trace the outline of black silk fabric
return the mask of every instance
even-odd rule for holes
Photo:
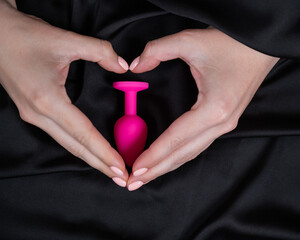
[[[22,121],[14,104],[1,86],[0,93],[0,240],[92,240],[96,239],[111,240],[123,239],[138,240],[206,240],[300,239],[300,14],[300,2],[296,0],[256,0],[252,1],[240,0],[162,0],[47,0],[43,1],[19,0],[17,4],[20,11],[39,17],[55,26],[86,35],[111,41],[117,53],[130,62],[140,54],[148,41],[190,28],[205,28],[210,25],[217,28],[241,42],[257,50],[281,58],[267,77],[240,119],[237,129],[219,138],[205,151],[192,161],[133,192],[119,187],[110,179],[70,154],[41,130]],[[120,75],[105,71],[95,63],[80,61],[73,62],[69,72],[66,87],[72,102],[88,116],[96,127],[114,147],[113,126],[116,120],[123,115],[124,95],[111,87],[114,81],[148,81],[151,88],[138,94],[138,114],[148,123],[149,133],[146,148],[179,116],[190,108],[196,100],[197,89],[187,65],[181,59],[163,63],[151,72],[140,74],[127,73]]]

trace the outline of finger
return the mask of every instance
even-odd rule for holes
[[[214,101],[204,96],[199,96],[197,102],[192,106],[191,110],[185,113],[178,118],[154,141],[149,148],[138,157],[134,164],[132,169],[133,173],[144,168],[149,168],[164,158],[196,137],[201,135],[207,130],[212,129],[217,126],[221,126],[219,134],[224,134],[232,130],[236,127],[238,119],[240,115],[239,108],[232,112],[230,107],[226,106],[225,101],[215,100]]]
[[[195,142],[194,145],[192,142],[186,145],[185,145],[157,163],[157,165],[153,166],[143,175],[139,177],[136,177],[131,175],[128,181],[128,187],[129,191],[136,190],[132,185],[134,186],[136,182],[142,183],[142,185],[146,184],[165,174],[175,170],[184,164],[194,159],[209,146],[213,142],[210,142],[205,145],[198,145],[194,146]]]
[[[144,184],[149,182],[155,179],[160,176],[172,171],[176,169],[185,163],[189,161],[194,159],[210,145],[220,134],[221,126],[215,126],[205,131],[201,134],[195,138],[191,138],[190,141],[172,151],[166,156],[156,161],[154,165],[151,165],[143,175],[138,176],[134,176],[133,174],[129,177],[128,184],[128,189],[131,191],[135,190]],[[146,149],[144,157],[150,157],[145,155],[152,153],[147,153]],[[140,161],[143,161],[141,157]]]
[[[173,122],[169,128],[145,151],[141,154],[135,162],[132,169],[133,174],[130,177],[128,181],[128,187],[135,182],[142,183],[148,182],[165,173],[175,169],[184,163],[194,158],[210,145],[217,137],[234,129],[237,123],[234,119],[222,120],[223,121],[217,120],[217,115],[215,114],[213,118],[209,113],[209,109],[206,104],[198,106],[197,110],[192,110],[184,114]],[[132,185],[130,189],[134,189]]]
[[[111,43],[108,41],[95,38],[87,36],[80,35],[75,33],[69,33],[71,41],[67,44],[71,44],[71,46],[67,48],[69,53],[70,61],[81,59],[89,61],[96,62],[102,67],[107,70],[118,73],[125,73],[128,69],[128,65],[126,61],[121,57],[117,55],[113,48]]]
[[[111,178],[119,185],[123,187],[126,186],[126,182],[128,178],[127,170],[123,175],[118,174],[114,171],[102,161],[93,154],[90,151],[71,136],[63,129],[52,120],[47,117],[42,115],[35,116],[35,121],[38,122],[37,126],[46,132],[55,140],[62,146],[71,153],[76,156],[83,160],[92,167],[100,171],[106,175]],[[117,178],[117,183],[116,181]]]
[[[186,144],[202,132],[206,125],[201,125],[196,114],[195,111],[190,111],[185,113],[171,124],[168,129],[163,132],[151,145],[150,147],[139,156],[133,165],[132,170],[133,174],[129,177],[128,186],[129,190],[135,189],[135,184],[134,184],[141,175],[144,184],[144,181],[152,179],[149,175],[151,173],[150,169],[156,165],[170,154]],[[197,129],[194,128],[197,126]],[[199,127],[200,125],[202,129]],[[133,186],[129,185],[133,184]]]
[[[53,121],[58,125],[67,133],[84,147],[94,155],[101,161],[114,170],[121,173],[126,174],[127,170],[126,169],[125,164],[122,158],[118,153],[106,140],[99,132],[90,121],[77,107],[73,105],[68,101],[64,101],[65,99],[60,95],[64,96],[64,92],[63,94],[58,94],[56,99],[52,99],[52,104],[49,104],[49,99],[39,100],[39,103],[34,103],[39,107],[36,107],[37,112],[49,118]]]
[[[109,177],[113,177],[113,174],[109,167],[101,161],[89,151],[81,144],[58,125],[52,120],[44,116],[40,116],[39,118],[39,122],[38,126],[47,133],[61,145],[75,156],[79,157],[91,166],[99,170],[105,174]]]
[[[54,118],[54,121],[58,123],[61,127],[84,146],[98,158],[102,160],[106,165],[115,169],[121,169],[122,173],[126,172],[126,168],[124,162],[122,158],[118,153],[106,140],[99,132],[94,126],[88,118],[77,108],[71,104],[65,104],[65,106],[62,106],[61,109],[57,109],[61,117]]]
[[[142,168],[150,168],[158,163],[162,159],[166,157],[172,152],[176,150],[184,145],[195,137],[200,134],[206,129],[211,127],[211,123],[207,123],[205,120],[201,121],[195,111],[190,111],[185,113],[177,119],[156,139],[147,150],[142,153],[137,159],[134,164],[132,168],[132,172],[134,173]]]
[[[184,55],[189,54],[190,48],[190,44],[186,41],[181,41],[185,34],[181,32],[173,34],[148,42],[142,54],[133,61],[130,66],[130,70],[135,73],[139,73],[149,71],[153,69],[159,65],[161,61],[166,61],[178,58],[184,58]]]

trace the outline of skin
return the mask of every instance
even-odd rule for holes
[[[253,50],[214,28],[198,30],[187,30],[152,41],[147,44],[142,54],[131,63],[130,70],[135,73],[140,73],[152,70],[162,62],[177,58],[181,59],[189,65],[199,91],[197,100],[190,110],[174,121],[167,130],[140,155],[133,165],[133,173],[129,176],[122,158],[110,145],[81,111],[73,105],[66,93],[65,84],[70,63],[75,60],[82,59],[97,63],[103,68],[120,74],[126,72],[128,68],[127,63],[119,58],[109,42],[77,34],[54,27],[35,17],[24,14],[15,10],[15,0],[0,0],[0,25],[3,31],[11,34],[0,34],[0,82],[16,105],[23,120],[40,128],[46,132],[70,152],[114,180],[119,185],[125,187],[132,191],[164,174],[176,169],[185,163],[193,159],[208,147],[218,137],[232,130],[237,126],[238,120],[261,84],[278,59]]]
[[[16,105],[23,120],[38,127],[46,132],[62,146],[74,155],[80,158],[92,167],[102,172],[124,188],[128,179],[128,174],[123,159],[98,131],[87,117],[75,106],[71,102],[66,92],[65,85],[70,63],[75,60],[82,59],[97,63],[104,69],[117,73],[125,73],[128,68],[127,63],[119,57],[113,49],[111,44],[107,41],[81,35],[52,26],[36,17],[24,14],[16,10],[13,1],[8,2],[1,0],[0,5],[0,19],[1,31],[8,34],[0,34],[0,82]],[[124,67],[119,64],[120,60]]]
[[[133,165],[133,171],[127,183],[128,189],[132,191],[164,174],[174,170],[197,156],[213,143],[215,139],[237,127],[238,120],[261,84],[278,59],[253,50],[216,29],[210,28],[203,30],[187,30],[149,42],[140,56],[132,62],[130,69],[135,73],[141,73],[152,70],[164,61],[179,58],[189,65],[190,69],[198,88],[198,97],[196,102],[189,111],[185,113],[173,122],[167,130],[163,132],[151,146],[140,155]]]

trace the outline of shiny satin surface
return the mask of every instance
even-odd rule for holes
[[[113,239],[148,240],[205,240],[300,239],[300,44],[300,7],[298,1],[235,1],[207,0],[199,1],[163,0],[47,0],[43,1],[17,0],[19,10],[39,17],[53,25],[79,33],[111,41],[117,53],[130,62],[140,54],[148,41],[189,28],[203,28],[212,25],[254,49],[282,58],[269,74],[239,121],[237,129],[219,138],[204,152],[192,161],[133,192],[116,186],[110,179],[70,154],[41,130],[22,121],[14,104],[1,86],[0,89],[0,239],[11,240],[57,239],[72,240]],[[114,81],[147,81],[150,85],[149,89],[139,96],[138,114],[147,122],[149,133],[146,148],[178,117],[189,109],[197,99],[197,89],[188,67],[181,59],[162,63],[151,72],[140,74],[127,73],[122,75],[107,72],[94,63],[79,61],[72,63],[67,81],[67,91],[73,103],[80,108],[114,147],[113,125],[123,114],[123,95],[111,87]]]

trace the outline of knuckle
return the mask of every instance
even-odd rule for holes
[[[151,56],[153,52],[153,48],[154,50],[156,43],[157,45],[157,41],[155,40],[151,40],[153,41],[148,42],[145,47],[144,54],[147,56]]]
[[[185,162],[188,162],[186,161],[180,160],[182,161],[178,161],[174,162],[175,163],[171,166],[170,170],[172,171],[175,170],[185,164]]]
[[[19,112],[20,118],[24,121],[26,122],[34,125],[35,123],[34,117],[33,114],[29,113],[30,112],[23,110],[25,109],[20,109]]]
[[[215,104],[214,109],[215,109],[214,114],[214,121],[218,124],[222,124],[228,121],[232,114],[234,109],[233,105],[230,101],[226,100],[220,100]]]
[[[178,168],[184,164],[184,163],[188,161],[188,160],[185,159],[183,155],[179,156],[181,157],[176,157],[172,163],[171,167],[170,165],[170,170],[172,171]]]
[[[89,133],[79,132],[75,132],[74,134],[74,138],[81,144],[84,146],[88,143],[89,136],[87,134]]]
[[[193,35],[194,35],[194,31],[191,29],[186,29],[184,30],[183,30],[178,34],[181,39],[184,40],[188,40],[192,39]]]
[[[44,115],[48,115],[52,110],[52,105],[50,100],[48,94],[43,91],[35,91],[30,95],[29,99],[29,103],[30,101],[31,105],[35,111]]]
[[[238,119],[234,118],[232,118],[228,120],[224,125],[224,133],[225,133],[229,132],[233,130],[237,127],[238,123]]]
[[[190,160],[191,156],[191,153],[186,151],[179,151],[181,152],[172,154],[172,161],[174,166],[178,167],[182,165],[186,162]]]
[[[85,146],[89,145],[92,134],[92,130],[90,126],[89,128],[83,131],[78,131],[74,132],[73,136],[81,145]]]
[[[186,156],[186,153],[181,153],[179,154],[173,154],[171,158],[172,159],[171,163],[172,161],[172,165],[178,167],[182,165]]]
[[[102,40],[102,44],[104,48],[111,49],[112,49],[112,45],[111,42],[110,42],[106,40]]]
[[[113,48],[111,43],[110,42],[106,40],[102,40],[100,43],[100,48],[98,48],[102,51],[101,52],[100,54],[109,55],[112,51]]]
[[[85,160],[85,149],[82,147],[77,145],[71,144],[70,144],[66,146],[66,149],[70,152],[75,156],[83,160]]]
[[[192,35],[193,31],[192,29],[185,29],[180,32],[179,33],[180,36],[183,37],[190,37]]]
[[[169,143],[169,148],[173,150],[174,150],[181,146],[183,142],[183,141],[180,137],[176,137],[172,139],[171,139]]]

